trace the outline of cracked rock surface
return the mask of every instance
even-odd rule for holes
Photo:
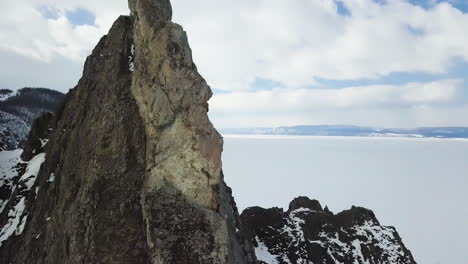
[[[39,152],[43,159],[34,178],[34,184],[26,195],[18,190],[12,193],[0,218],[0,224],[9,232],[0,248],[0,263],[68,263],[256,263],[252,245],[241,236],[239,216],[229,188],[224,182],[221,167],[222,137],[213,127],[207,115],[211,89],[200,75],[193,61],[186,34],[181,26],[171,22],[172,10],[169,0],[129,0],[131,15],[119,17],[107,35],[103,37],[86,61],[82,77],[77,86],[67,94],[65,102],[56,115],[37,122],[40,129],[30,134],[23,156],[33,160]],[[16,210],[20,201],[23,210]],[[10,216],[9,211],[14,212],[15,218]]]

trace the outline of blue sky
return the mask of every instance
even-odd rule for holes
[[[217,127],[241,127],[313,124],[347,124],[390,127],[402,127],[456,125],[468,126],[468,84],[465,74],[468,70],[468,39],[465,35],[468,27],[468,0],[301,0],[293,1],[271,0],[198,0],[173,0],[174,20],[187,30],[195,63],[215,93],[210,102],[210,116]],[[101,36],[105,34],[119,15],[128,14],[127,1],[101,0],[72,0],[68,1],[44,0],[39,7],[35,0],[4,4],[5,16],[0,19],[0,59],[10,61],[0,72],[0,86],[13,89],[25,86],[43,86],[65,91],[74,86],[79,78],[84,60]],[[22,21],[13,18],[24,17]]]
[[[90,11],[86,9],[80,8],[74,10],[66,12],[66,16],[70,22],[71,23],[76,26],[85,25],[94,25],[95,23],[95,14]]]

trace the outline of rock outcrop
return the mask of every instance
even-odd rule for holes
[[[406,248],[394,227],[381,226],[371,210],[354,206],[349,210],[336,214],[331,213],[327,207],[323,211],[319,202],[305,197],[300,197],[293,200],[290,204],[288,211],[284,212],[279,208],[264,209],[259,207],[252,207],[245,210],[240,217],[245,227],[244,231],[246,235],[255,246],[255,250],[259,263],[276,264],[286,264],[293,263],[302,264],[315,263],[334,264],[338,263],[349,264],[359,263],[382,264],[392,263],[397,264],[415,264],[411,252]]]
[[[256,263],[252,245],[241,236],[239,216],[229,189],[224,182],[221,170],[222,139],[207,118],[208,100],[212,94],[210,88],[198,73],[192,58],[186,35],[181,26],[171,22],[172,10],[168,0],[129,0],[131,15],[118,18],[107,36],[103,37],[86,61],[83,76],[76,87],[67,94],[64,104],[55,115],[36,122],[37,129],[31,132],[22,156],[23,170],[19,171],[17,188],[10,193],[0,220],[0,263],[65,263],[204,263]]]
[[[35,121],[22,150],[2,152],[0,158],[0,263],[75,264],[91,263],[164,264],[345,263],[415,263],[394,228],[381,226],[370,210],[356,208],[334,215],[317,201],[302,197],[294,199],[286,213],[280,208],[264,209],[257,207],[246,209],[240,217],[230,189],[225,183],[221,165],[222,138],[208,119],[208,101],[212,93],[193,62],[186,34],[180,26],[171,22],[172,12],[169,0],[129,0],[131,15],[119,17],[107,35],[103,37],[86,61],[82,77],[77,86],[66,95],[65,101],[55,114],[45,114]]]

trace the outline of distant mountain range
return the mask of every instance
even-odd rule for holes
[[[242,135],[290,135],[313,136],[346,136],[369,137],[399,137],[428,138],[468,138],[468,127],[425,127],[409,129],[395,128],[375,128],[359,126],[345,125],[303,125],[301,126],[282,127],[270,128],[240,128],[220,129],[220,132],[225,135],[231,134]]]
[[[0,89],[0,151],[5,150],[12,150],[17,148],[22,140],[24,140],[27,136],[34,120],[42,114],[46,112],[54,112],[61,103],[65,95],[57,91],[44,88],[22,88],[17,91],[13,91],[8,89]]]

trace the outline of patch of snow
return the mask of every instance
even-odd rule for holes
[[[10,189],[12,194],[16,190],[16,185],[14,181],[14,177],[15,177],[19,174],[14,167],[21,161],[20,157],[23,151],[24,150],[19,149],[11,151],[0,151],[0,186],[7,186],[6,188]],[[0,199],[0,214],[4,210],[10,198],[3,200]]]
[[[22,216],[25,209],[25,197],[23,197],[15,206],[15,207],[10,210],[8,214],[9,219],[5,226],[4,225],[2,229],[0,232],[0,246],[2,246],[3,242],[7,240],[14,234],[18,235],[22,233],[24,229],[24,225],[26,224],[26,216],[21,219],[21,215]]]
[[[128,56],[129,69],[131,72],[134,72],[135,68],[134,60],[135,50],[135,46],[133,43],[130,50],[131,54],[132,55]]]
[[[371,221],[367,221],[362,225],[358,225],[345,230],[341,230],[342,232],[355,235],[353,237],[364,237],[367,239],[355,239],[350,242],[345,240],[340,240],[340,236],[339,233],[329,234],[323,232],[319,234],[320,240],[308,242],[319,244],[326,248],[328,255],[334,259],[336,263],[342,263],[336,260],[335,256],[344,256],[344,253],[351,253],[354,259],[354,264],[370,264],[369,260],[364,258],[362,248],[370,246],[380,248],[385,253],[381,254],[386,257],[385,263],[394,264],[400,263],[399,257],[404,256],[404,252],[401,246],[395,238],[395,230],[389,227],[377,225]]]
[[[28,164],[26,170],[26,171],[20,179],[19,182],[24,184],[27,188],[30,191],[35,182],[41,166],[45,160],[45,153],[40,153],[32,158],[27,164]]]
[[[50,183],[54,182],[55,178],[55,173],[51,173],[47,182]]]
[[[40,139],[41,144],[41,148],[43,148],[49,141],[49,139]]]
[[[292,211],[291,210],[291,214],[294,214],[304,212],[317,212],[308,208],[304,208],[302,207],[297,209],[296,209]]]
[[[0,94],[0,101],[5,101],[9,98],[17,95],[17,92],[10,92],[12,93],[8,93]]]
[[[22,162],[20,156],[23,150],[15,150],[17,151],[3,152],[0,155],[0,170],[2,173],[1,183],[5,184],[5,179],[10,178],[9,182],[13,194],[17,185],[22,185],[27,188],[23,190],[15,197],[15,201],[19,198],[19,202],[13,207],[12,207],[8,213],[8,221],[2,228],[0,232],[0,246],[13,235],[19,235],[23,233],[27,220],[28,216],[25,211],[26,205],[26,196],[22,193],[25,191],[31,191],[35,182],[41,166],[45,160],[45,153],[41,153],[35,156],[28,162]],[[12,182],[12,178],[17,177],[17,173],[13,168],[19,163],[27,164],[26,170],[17,183]],[[8,201],[2,201],[1,209],[3,211]],[[39,190],[40,189],[36,188],[36,195]],[[10,197],[9,200],[13,198]]]
[[[357,239],[352,242],[354,259],[354,264],[370,264],[368,260],[364,258],[363,253],[362,255],[361,242]]]
[[[293,243],[298,247],[300,242],[305,242],[304,234],[302,229],[302,225],[306,222],[304,220],[296,216],[297,213],[306,212],[311,212],[311,210],[309,209],[304,208],[300,208],[290,212],[288,219],[287,217],[287,223],[284,227],[282,231],[282,233],[287,233],[288,236],[292,238]]]
[[[258,245],[259,246],[255,247],[255,252],[257,259],[263,261],[268,264],[279,264],[279,263],[276,256],[272,254],[268,251],[268,248],[263,242],[259,241],[258,237],[256,238]]]

